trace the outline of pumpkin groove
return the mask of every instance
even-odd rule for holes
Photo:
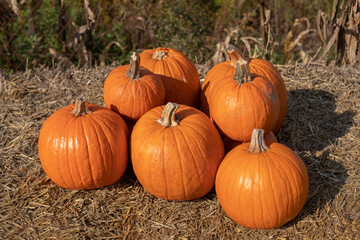
[[[92,127],[94,132],[96,132],[97,137],[93,138],[97,140],[97,145],[101,147],[101,144],[106,144],[109,149],[110,149],[114,148],[112,146],[107,139],[109,139],[112,137],[109,135],[107,135],[103,129],[107,128],[108,131],[112,131],[111,130],[105,122],[98,121],[97,117],[93,118],[95,119],[87,119],[92,122]],[[105,159],[109,158],[113,158],[113,156],[107,156],[108,151],[102,151],[104,150],[100,147],[100,152],[102,160],[103,161],[100,161],[102,164],[101,168],[106,169],[110,169],[112,170],[108,176],[107,180],[108,180],[114,177],[114,169],[117,169],[117,167],[114,167],[112,161],[110,161],[109,166],[106,166]],[[84,138],[87,139],[87,146],[89,159],[91,158],[90,157],[96,155],[94,154],[90,154],[89,147],[88,147],[91,143],[89,142],[89,138]],[[87,135],[86,132],[86,128],[84,128],[84,137],[88,136]],[[114,138],[113,141],[117,141]],[[93,164],[90,164],[90,168],[91,166]]]
[[[272,157],[278,161],[274,162],[276,161],[272,161],[273,166],[276,166],[277,163],[281,169],[281,171],[277,170],[279,171],[277,176],[282,176],[282,174],[285,174],[286,175],[286,179],[290,179],[293,181],[284,181],[286,184],[286,190],[283,195],[284,195],[288,196],[289,202],[290,203],[283,203],[283,205],[286,204],[288,205],[287,211],[291,211],[292,210],[288,208],[292,205],[295,205],[296,201],[294,200],[294,196],[295,194],[293,190],[294,186],[293,187],[292,182],[296,182],[293,174],[288,175],[288,170],[292,168],[289,165],[283,166],[283,164],[286,164],[281,161],[286,159],[288,158],[284,158],[280,159],[278,156],[274,155]],[[280,216],[279,212],[279,208],[277,209],[278,215],[279,216]],[[289,221],[292,219],[288,218],[287,221]],[[296,189],[299,186],[295,186]],[[279,224],[279,220],[278,218],[278,222]]]
[[[100,137],[97,132],[89,131],[83,128],[90,128],[94,129],[93,122],[90,121],[85,124],[84,121],[87,121],[87,119],[83,117],[79,121],[75,121],[80,125],[75,125],[73,130],[68,130],[71,137],[68,137],[68,145],[71,146],[70,142],[74,143],[77,136],[83,136],[85,149],[83,156],[89,160],[87,166],[78,167],[82,165],[81,160],[78,153],[80,152],[79,145],[75,144],[73,148],[73,152],[69,154],[70,149],[68,149],[68,156],[74,156],[73,162],[76,163],[76,168],[77,170],[75,174],[75,179],[81,179],[84,189],[86,185],[86,180],[82,176],[86,175],[90,177],[91,185],[98,185],[99,182],[96,179],[96,174],[94,169],[100,167],[98,168],[107,169],[101,157],[100,162],[97,163],[102,166],[97,166],[96,159],[94,161],[93,156],[94,156],[91,150],[89,150],[89,143],[88,139],[90,138],[94,141],[99,139]],[[86,171],[83,171],[88,168],[90,173],[87,175]],[[68,159],[69,163],[72,163],[71,159]],[[104,179],[106,181],[108,177],[106,175]],[[97,146],[99,144],[91,143]],[[77,183],[74,181],[74,185]],[[71,178],[74,179],[74,177]]]
[[[200,148],[193,136],[191,132],[188,132],[187,136],[190,138],[191,138],[192,142],[190,142],[190,144],[194,144],[195,142],[197,149],[198,149],[200,153],[202,158],[200,159],[206,159],[206,157],[203,152],[201,146]],[[199,182],[201,177],[201,176],[198,165],[195,160],[196,159],[193,153],[190,150],[190,152],[192,156],[192,162],[195,167],[196,171],[196,175],[198,179]],[[184,141],[189,147],[189,143],[188,141],[183,133],[179,131],[182,135],[182,137]],[[200,162],[200,164],[205,164],[202,162]],[[203,138],[204,141],[207,141],[205,140],[207,139]],[[200,132],[199,135],[200,136],[202,136]],[[196,131],[195,129],[192,130]]]
[[[173,138],[175,143],[176,143],[177,151],[176,151],[178,155],[179,163],[180,167],[179,171],[181,172],[181,178],[182,182],[183,190],[184,195],[183,198],[187,199],[187,192],[188,192],[186,188],[187,183],[185,182],[184,175],[183,161],[184,157],[182,153],[181,148],[179,146],[179,142],[176,135],[179,134],[178,131],[175,130],[172,135]],[[192,151],[189,151],[191,155],[192,157],[193,155]]]
[[[72,147],[73,151],[71,153],[72,155],[69,154],[70,149],[69,149],[72,144],[70,144],[70,140],[74,139],[73,138],[72,134],[78,122],[76,119],[71,120],[75,123],[71,124],[69,128],[65,130],[66,136],[66,145],[64,149],[63,147],[63,150],[66,154],[67,165],[69,174],[70,175],[73,182],[72,185],[75,185],[76,183],[75,179],[80,179],[79,184],[81,184],[80,188],[84,188],[85,184],[84,185],[83,179],[79,178],[80,174],[79,168],[76,159],[76,153],[77,153],[76,149],[76,145]],[[59,165],[61,165],[60,162]],[[66,180],[66,175],[65,178]]]
[[[88,166],[90,170],[90,174],[89,175],[91,179],[92,184],[96,185],[99,183],[95,183],[94,172],[93,167],[92,169],[92,164],[94,164],[94,161],[92,161],[93,155],[91,154],[88,145],[89,147],[89,138],[87,137],[92,133],[88,132],[89,135],[87,135],[86,129],[84,129],[84,123],[82,123],[86,120],[83,118],[81,118],[81,125],[80,129],[82,129],[83,136],[86,141],[85,147],[86,145],[86,150],[87,156],[86,156],[89,160],[89,164]],[[97,140],[98,143],[99,134],[96,132],[96,136],[91,138],[94,140]],[[88,122],[87,126],[92,127],[94,131],[94,128],[92,121],[90,124]],[[103,159],[101,159],[102,167],[102,168],[106,169],[105,166]],[[76,156],[76,150],[74,147],[74,156]],[[79,174],[80,176],[83,174]],[[84,186],[86,185],[84,184],[83,184]],[[100,150],[101,152],[101,147]],[[102,153],[101,154],[102,156]],[[107,178],[106,179],[107,181]]]
[[[75,121],[77,120],[75,119],[72,121],[75,123],[70,125],[69,129],[67,129],[66,134],[66,142],[67,146],[62,150],[65,152],[69,169],[69,173],[73,182],[74,186],[76,184],[76,180],[74,179],[77,179],[82,189],[85,185],[85,184],[83,180],[80,176],[80,171],[79,166],[76,155],[79,151],[74,143],[73,138],[74,140],[73,134],[79,135],[78,134],[77,129],[83,126],[79,125],[79,121]]]
[[[66,130],[68,130],[69,123],[73,121],[73,119],[72,119],[68,122],[64,122],[66,123],[65,126],[59,135],[62,136],[66,133],[65,139],[68,139],[69,132],[66,132]],[[67,185],[64,176],[64,172],[62,169],[63,164],[58,164],[58,169],[60,170],[60,176],[64,182],[65,188]],[[64,160],[64,164],[65,168],[67,167],[66,171],[69,173],[70,172],[69,167],[69,162],[65,161]],[[60,144],[56,144],[56,152],[61,151]],[[54,138],[57,142],[64,138],[62,137]],[[59,163],[59,155],[56,155],[57,161],[57,163]],[[65,144],[64,148],[68,144],[66,140],[62,143]],[[51,127],[53,124],[51,121],[47,126]],[[73,183],[74,183],[74,180],[71,174],[70,177]],[[49,118],[51,120],[55,118],[51,118],[52,116],[52,114]],[[48,132],[49,130],[45,128],[45,131]],[[64,121],[58,121],[62,123]],[[56,123],[54,124],[58,124],[60,123]],[[66,166],[65,164],[66,162],[67,164]],[[45,123],[43,126],[44,127]],[[52,140],[51,142],[53,142]],[[40,153],[40,150],[39,151]]]
[[[277,199],[275,195],[274,191],[268,191],[270,192],[273,199],[273,204],[268,204],[271,202],[266,201],[267,204],[266,209],[269,209],[271,212],[271,209],[273,209],[273,213],[268,215],[266,218],[267,219],[271,218],[268,216],[271,215],[276,216],[276,224],[280,224],[279,220],[280,218],[280,208],[278,204]],[[274,174],[269,169],[269,164],[273,164],[270,166],[273,167],[277,168],[275,162],[271,161],[271,159],[265,155],[264,158],[267,161],[264,161],[266,165],[267,174],[269,179],[269,183],[267,187],[269,189],[277,189],[275,188],[278,186],[274,185],[273,176],[277,174]],[[263,222],[262,226],[266,226],[267,224],[264,219],[264,213],[263,216]],[[281,171],[280,173],[279,171],[277,176],[281,176]],[[266,183],[266,179],[262,181]],[[263,206],[263,203],[261,203],[261,206]],[[254,223],[256,222],[255,220]],[[270,159],[270,163],[269,161]]]

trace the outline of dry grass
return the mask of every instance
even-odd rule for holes
[[[302,212],[292,221],[281,228],[269,230],[251,230],[238,225],[226,216],[220,206],[214,191],[199,200],[184,202],[171,202],[155,198],[143,189],[130,168],[118,183],[102,189],[87,191],[74,191],[61,189],[48,179],[41,167],[37,150],[38,133],[44,120],[54,111],[73,102],[74,98],[79,95],[88,96],[91,102],[103,105],[102,88],[105,76],[113,67],[107,67],[96,69],[81,69],[71,68],[67,70],[40,68],[10,75],[0,71],[0,223],[0,235],[7,239],[236,239],[360,239],[360,79],[360,74],[353,70],[343,70],[316,65],[278,66],[281,71],[288,89],[288,115],[285,123],[278,136],[279,141],[294,149],[303,159],[309,171],[310,189],[308,200]],[[206,72],[202,67],[201,74]]]

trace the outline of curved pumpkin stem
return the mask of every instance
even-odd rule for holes
[[[80,99],[76,99],[75,104],[74,110],[70,112],[72,113],[76,116],[82,116],[91,113],[91,112],[88,107],[88,100],[86,99],[87,100]]]
[[[233,78],[235,80],[240,84],[247,82],[251,82],[252,78],[251,77],[249,63],[248,61],[243,59],[239,59],[236,63],[236,69]]]
[[[167,128],[168,127],[174,127],[178,125],[180,120],[179,119],[176,115],[176,110],[181,106],[175,103],[169,102],[168,102],[163,110],[161,118],[157,120],[161,125]]]
[[[236,62],[240,59],[246,60],[244,59],[246,59],[243,54],[242,54],[238,48],[233,45],[229,45],[226,50],[227,50],[227,52],[231,60],[231,62],[230,64],[234,67],[236,67]]]
[[[156,50],[152,57],[152,58],[160,61],[168,57],[169,57],[167,53],[164,51],[162,51]]]
[[[131,56],[129,68],[126,74],[126,76],[132,79],[139,79],[140,77],[140,55],[138,53],[134,52],[133,52],[132,56]]]
[[[259,153],[264,152],[270,149],[266,144],[264,138],[264,130],[262,129],[254,129],[252,133],[251,141],[250,142],[250,146],[248,150],[249,152],[254,153]]]

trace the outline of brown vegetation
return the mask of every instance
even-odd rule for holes
[[[0,13],[0,39],[0,67],[16,70],[23,70],[44,64],[52,66],[59,62],[68,67],[72,65],[85,66],[102,66],[115,61],[125,64],[133,51],[163,46],[176,49],[184,53],[197,63],[205,63],[213,56],[211,65],[226,58],[224,51],[229,43],[236,45],[244,51],[248,56],[265,58],[275,63],[288,63],[292,61],[306,62],[315,60],[341,66],[356,66],[360,60],[360,33],[360,4],[358,0],[312,1],[303,0],[299,1],[284,0],[268,1],[221,0],[203,1],[190,0],[186,1],[149,1],[141,0],[135,1],[121,0],[117,1],[59,0],[37,0],[27,1],[1,0]]]

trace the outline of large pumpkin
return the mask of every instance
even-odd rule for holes
[[[128,143],[127,145],[128,131],[127,126],[123,120],[119,115],[108,109],[94,104],[89,104],[85,101],[77,100],[75,104],[70,105],[60,109],[53,113],[44,123],[40,131],[38,146],[39,155],[42,166],[44,170],[51,180],[61,187],[71,189],[94,189],[113,184],[120,179],[127,166],[128,158]]]
[[[220,136],[215,127],[205,114],[194,108],[184,105],[178,105],[170,102],[166,106],[156,107],[148,112],[140,118],[134,127],[131,137],[131,160],[134,171],[140,183],[152,194],[160,198],[171,200],[189,200],[199,198],[205,195],[213,188],[217,169],[224,155],[224,147]]]
[[[245,143],[236,147],[226,155],[218,170],[216,178],[216,193],[220,203],[225,212],[228,216],[239,224],[251,228],[275,228],[283,225],[297,216],[303,207],[307,198],[309,186],[307,170],[301,158],[294,152],[286,146],[276,142],[267,146],[264,141],[263,130],[255,129],[250,143]]]
[[[135,51],[131,57],[130,64],[128,65],[120,66],[112,70],[105,80],[103,92],[104,100],[107,107],[120,114],[129,124],[131,127],[131,123],[139,119],[144,113],[157,106],[164,104],[165,94],[165,89],[162,81],[159,77],[148,70],[146,68],[140,67],[140,57]]]
[[[209,98],[211,113],[213,119],[219,129],[225,136],[237,141],[246,142],[250,141],[253,128],[260,128],[265,130],[266,134],[272,130],[276,123],[279,112],[279,101],[278,96],[274,87],[266,78],[250,73],[249,68],[248,61],[244,60],[238,60],[235,73],[213,82],[213,89]]]
[[[287,111],[287,98],[286,87],[284,82],[280,74],[274,66],[268,61],[261,59],[253,59],[245,58],[235,46],[230,45],[227,50],[228,56],[229,54],[231,60],[217,64],[208,72],[202,86],[201,93],[201,110],[211,117],[209,106],[209,97],[213,88],[213,82],[221,79],[227,76],[233,76],[235,72],[236,62],[240,59],[248,60],[251,73],[262,76],[266,78],[273,84],[276,89],[279,99],[280,108],[279,115],[278,119],[273,129],[273,132],[277,133],[281,127],[285,119]]]
[[[199,103],[200,85],[200,80],[194,64],[183,54],[173,49],[169,48],[157,47],[159,48],[145,50],[140,54],[141,58],[141,65],[160,76],[163,81],[166,90],[165,99],[165,103],[170,102],[175,102],[180,104],[184,104],[189,106],[198,107]]]

